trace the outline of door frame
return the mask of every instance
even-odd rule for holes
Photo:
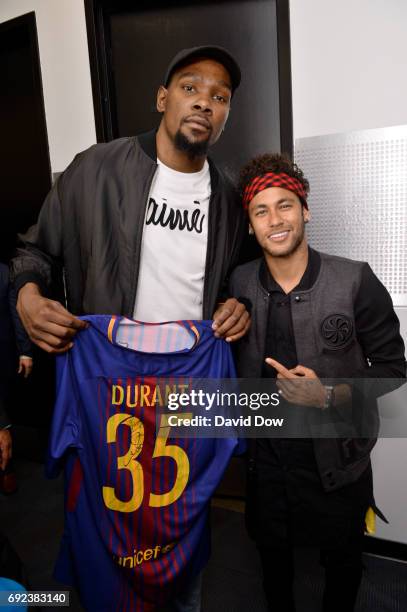
[[[115,96],[112,71],[109,28],[109,19],[112,14],[128,11],[139,11],[149,6],[149,2],[145,0],[138,1],[135,9],[134,1],[124,0],[84,0],[90,64],[97,142],[106,142],[116,137],[117,129],[115,122]],[[290,33],[289,0],[273,0],[276,4],[279,84],[280,140],[280,149],[292,156],[293,152],[292,86],[291,75],[291,54]],[[178,0],[177,4],[191,5],[191,0]],[[168,2],[162,1],[163,7],[168,6]]]

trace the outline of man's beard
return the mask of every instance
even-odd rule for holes
[[[190,159],[193,159],[206,156],[209,148],[209,136],[207,140],[202,140],[194,142],[189,141],[187,137],[179,130],[175,133],[174,145],[178,150],[186,153]]]
[[[279,253],[280,252],[274,252],[270,248],[268,252],[272,256],[278,258],[285,258],[289,257],[295,253],[299,248],[304,240],[305,232],[305,222],[303,222],[302,227],[300,232],[293,243],[287,251]]]

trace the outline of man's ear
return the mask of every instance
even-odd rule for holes
[[[304,207],[303,208],[303,213],[304,223],[308,223],[309,222],[311,218],[310,211]]]
[[[157,111],[161,113],[165,112],[166,106],[166,102],[168,91],[165,87],[161,85],[158,90],[157,94],[156,105]]]
[[[254,235],[254,231],[253,228],[249,222],[249,229],[248,227],[249,235]]]

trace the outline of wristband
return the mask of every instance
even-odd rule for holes
[[[335,387],[333,386],[325,386],[325,390],[326,392],[324,405],[322,409],[325,410],[332,408],[334,404]]]

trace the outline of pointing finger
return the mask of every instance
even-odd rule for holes
[[[290,371],[277,361],[272,358],[268,357],[265,361],[269,365],[275,369],[282,377],[288,377],[288,378],[292,377],[292,375]]]

